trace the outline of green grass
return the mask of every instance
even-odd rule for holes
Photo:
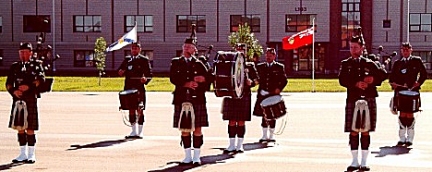
[[[99,77],[54,77],[53,91],[58,91],[71,92],[75,91],[92,92],[100,91],[113,92],[117,92],[123,89],[124,78],[119,77],[107,78],[101,78],[101,84],[99,85]],[[289,84],[285,87],[284,92],[311,92],[314,84],[316,92],[345,92],[346,90],[344,87],[340,86],[337,79],[315,79],[313,85],[312,79],[289,79]],[[170,83],[169,78],[165,77],[155,77],[146,87],[148,91],[169,92],[174,90],[174,86]],[[431,80],[427,80],[425,84],[422,87],[422,92],[432,92],[432,85]],[[378,90],[386,92],[391,91],[391,90],[387,79]],[[0,77],[0,83],[5,83],[6,77]],[[0,91],[5,91],[5,86],[0,87]],[[254,87],[253,90],[256,91],[257,87]]]

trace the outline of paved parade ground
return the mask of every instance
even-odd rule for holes
[[[309,172],[343,172],[352,161],[348,143],[348,134],[343,132],[345,93],[282,93],[288,110],[287,125],[283,133],[276,136],[277,144],[263,144],[257,143],[262,133],[260,125],[261,119],[253,116],[252,121],[246,123],[246,134],[244,143],[245,153],[231,155],[223,154],[222,150],[228,145],[227,122],[222,120],[220,109],[222,98],[215,97],[214,93],[208,92],[207,96],[210,127],[204,129],[204,144],[201,150],[202,165],[197,167],[189,166],[178,166],[178,162],[183,159],[184,153],[180,143],[179,130],[172,128],[173,105],[171,105],[172,95],[167,92],[147,92],[147,110],[145,111],[144,138],[135,140],[125,140],[124,136],[130,133],[130,128],[123,124],[122,115],[123,111],[119,111],[118,93],[112,92],[54,92],[43,94],[39,101],[40,129],[37,133],[36,154],[37,160],[35,164],[11,164],[11,160],[15,158],[19,152],[16,131],[7,128],[10,112],[11,98],[7,92],[0,92],[0,170],[11,171],[83,172],[90,171],[117,172],[138,171],[258,171]],[[372,171],[385,172],[419,172],[432,171],[432,105],[432,93],[422,93],[423,113],[417,113],[416,132],[414,144],[411,148],[394,147],[398,139],[398,131],[397,116],[391,114],[388,107],[392,93],[386,92],[377,97],[378,115],[376,132],[371,134],[371,143],[368,164]],[[253,95],[253,103],[255,103],[255,95]]]

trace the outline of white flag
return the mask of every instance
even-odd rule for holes
[[[137,42],[137,27],[135,24],[135,27],[123,36],[120,39],[108,46],[106,50],[107,52],[116,50],[120,49],[125,46],[131,44],[135,42]]]

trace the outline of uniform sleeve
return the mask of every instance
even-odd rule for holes
[[[425,67],[422,61],[420,60],[418,60],[418,64],[417,64],[419,67],[419,76],[417,80],[418,84],[419,82],[421,86],[425,81],[427,78],[427,72]]]
[[[8,92],[12,95],[13,95],[14,89],[15,91],[14,86],[14,79],[15,81],[14,72],[14,65],[12,65],[9,70],[8,73],[6,80],[5,86]]]
[[[144,69],[144,75],[147,79],[147,81],[145,83],[146,86],[151,80],[153,76],[151,65],[149,60],[147,60],[149,59],[145,60]]]
[[[281,65],[280,70],[280,80],[279,85],[280,83],[279,88],[281,92],[287,84],[288,83],[288,79],[285,73],[285,69],[284,65]]]
[[[184,83],[182,82],[179,69],[179,63],[178,59],[174,59],[171,61],[170,70],[170,82],[176,86],[180,86],[179,87],[183,86]]]
[[[339,80],[339,84],[344,87],[349,88],[355,87],[356,81],[351,79],[349,74],[350,72],[348,68],[347,62],[346,61],[342,61],[339,74],[338,76]]]
[[[123,60],[121,64],[117,70],[117,71],[122,70],[126,70],[127,64],[127,60]]]

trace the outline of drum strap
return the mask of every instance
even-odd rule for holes
[[[185,132],[193,132],[195,129],[195,115],[192,103],[188,102],[184,102],[182,105],[182,109],[180,113],[180,117],[178,125],[180,131]]]
[[[356,101],[353,115],[352,129],[353,131],[362,132],[369,131],[370,127],[370,114],[367,101],[362,99]]]
[[[15,102],[15,106],[12,113],[12,128],[16,130],[23,130],[27,129],[28,125],[27,116],[28,118],[28,112],[26,102],[22,101],[23,100],[19,100]],[[14,123],[17,122],[17,124]]]

